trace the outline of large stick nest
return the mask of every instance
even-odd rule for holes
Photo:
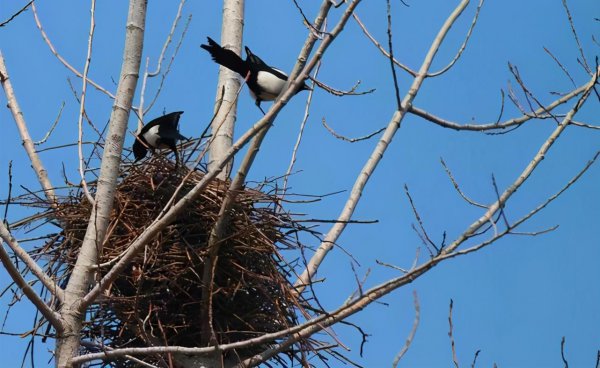
[[[85,330],[90,341],[110,343],[112,347],[141,347],[158,345],[198,347],[207,345],[202,336],[203,275],[208,253],[207,244],[210,232],[217,218],[228,183],[215,179],[200,196],[171,224],[152,240],[110,288],[108,293],[91,308]],[[292,270],[279,255],[279,250],[296,245],[286,236],[297,227],[290,217],[278,210],[277,198],[257,190],[248,189],[239,193],[230,215],[226,238],[221,241],[216,269],[214,273],[213,326],[219,344],[234,342],[285,329],[297,324],[296,313],[300,305],[287,278]],[[135,166],[123,173],[117,189],[106,240],[103,244],[98,278],[102,276],[164,209],[187,173],[187,168],[175,169],[170,161],[156,157],[140,166]],[[62,228],[62,232],[46,245],[44,252],[61,260],[63,277],[67,278],[76,260],[88,223],[91,206],[82,194],[66,197],[52,215]],[[197,171],[192,173],[175,196],[181,199],[205,174]],[[241,357],[248,356],[270,346],[263,345],[234,352]],[[164,357],[155,357],[146,361],[163,361]],[[122,361],[117,366],[129,365]]]

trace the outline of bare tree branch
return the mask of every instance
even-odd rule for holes
[[[439,31],[422,63],[421,67],[408,92],[401,103],[402,109],[395,112],[384,133],[359,175],[353,187],[350,195],[339,216],[339,220],[346,221],[350,219],[357,205],[366,184],[382,158],[384,153],[398,130],[402,121],[418,92],[424,80],[435,55],[452,25],[464,10],[468,4],[469,0],[463,0],[450,15]],[[305,270],[295,284],[299,293],[305,288],[302,286],[307,284],[317,271],[319,266],[333,246],[345,228],[346,224],[341,222],[333,226],[327,234],[307,266]]]
[[[457,239],[442,252],[447,254],[452,252],[461,244],[476,233],[481,226],[491,220],[494,214],[498,211],[522,184],[527,180],[543,159],[556,140],[568,125],[573,117],[579,110],[589,96],[592,89],[598,78],[599,68],[594,76],[588,83],[582,95],[578,100],[575,105],[568,113],[540,148],[538,152],[533,159],[527,166],[511,186],[510,186],[501,194],[499,199],[489,207],[485,214],[478,220],[469,226],[469,228]]]
[[[24,117],[23,113],[19,105],[11,83],[2,52],[0,50],[0,80],[6,96],[9,108],[12,114],[20,134],[23,146],[31,162],[33,168],[48,200],[54,208],[57,202],[55,193],[45,168],[35,149],[34,143],[29,133]]]
[[[574,90],[542,108],[537,109],[531,113],[526,113],[522,116],[518,118],[514,118],[503,122],[484,124],[460,124],[440,118],[422,109],[412,106],[409,108],[409,112],[421,117],[440,126],[457,130],[479,131],[504,129],[522,124],[532,119],[536,118],[540,119],[551,118],[550,115],[545,114],[545,112],[550,112],[555,108],[569,101],[584,92],[587,88],[587,84]]]
[[[95,201],[90,192],[85,178],[84,167],[84,161],[82,144],[83,138],[83,118],[85,109],[85,105],[87,84],[87,77],[91,61],[93,36],[95,28],[95,0],[91,0],[90,19],[90,28],[89,32],[87,53],[82,80],[82,88],[78,121],[78,143],[79,165],[79,170],[81,181],[85,196],[90,203],[94,205]]]

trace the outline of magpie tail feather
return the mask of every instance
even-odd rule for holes
[[[232,51],[224,48],[217,43],[209,37],[207,37],[208,45],[202,44],[200,47],[209,52],[213,60],[214,61],[219,64],[243,76],[245,76],[248,72],[248,68],[244,62],[239,55]]]

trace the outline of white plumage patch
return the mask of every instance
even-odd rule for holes
[[[259,71],[257,75],[257,84],[262,90],[259,96],[258,96],[261,100],[268,101],[274,100],[279,94],[282,90],[286,82],[286,80],[281,79],[273,74],[263,71]],[[256,97],[253,93],[253,97],[256,98]]]
[[[148,130],[148,131],[143,134],[144,138],[148,145],[153,148],[158,148],[159,134],[158,136],[159,126],[157,125]]]

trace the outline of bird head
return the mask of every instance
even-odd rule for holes
[[[250,49],[246,46],[245,49],[247,57],[246,56],[246,61],[249,62],[254,65],[261,65],[268,66],[264,61],[254,54],[252,53]]]
[[[139,135],[135,140],[132,148],[134,153],[135,161],[136,162],[142,159],[146,156],[147,152],[147,148],[144,145],[140,140]]]
[[[307,82],[303,82],[302,85],[298,91],[306,90],[310,91],[314,90],[305,83]]]

